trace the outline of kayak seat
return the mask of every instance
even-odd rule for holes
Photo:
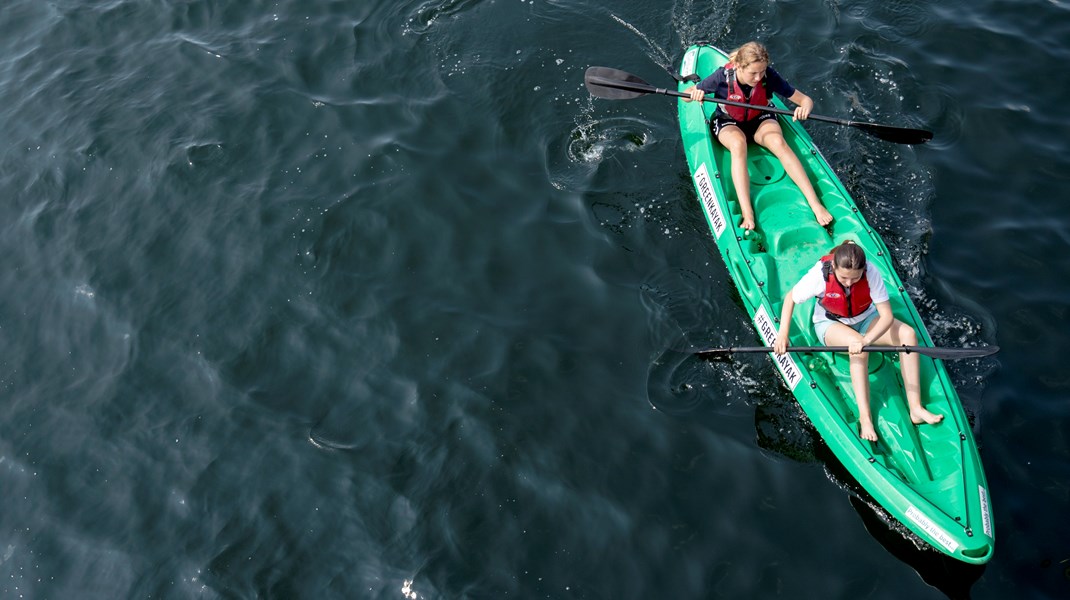
[[[814,262],[822,255],[820,251],[828,249],[818,249],[813,240],[826,237],[822,228],[815,221],[811,223],[802,223],[791,229],[778,231],[770,235],[769,247],[773,253],[779,255],[794,254],[808,246],[813,246],[815,250]]]
[[[808,220],[813,220],[813,225],[819,227],[803,196],[795,187],[752,187],[752,200],[758,225],[765,231],[781,231],[791,229],[798,225],[804,224]]]

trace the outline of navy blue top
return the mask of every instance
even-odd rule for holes
[[[701,81],[696,87],[708,93],[713,93],[716,98],[727,99],[729,95],[727,77],[723,65],[712,74]],[[767,91],[778,94],[786,99],[795,94],[796,89],[791,85],[770,66],[766,71],[765,79]],[[736,79],[739,85],[749,99],[752,87],[744,84]],[[726,115],[719,104],[716,111],[720,115]]]

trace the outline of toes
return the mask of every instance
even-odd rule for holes
[[[877,435],[874,429],[870,426],[860,426],[860,437],[865,440],[873,442],[877,441]]]
[[[911,414],[911,420],[915,425],[928,424],[938,424],[944,419],[944,415],[933,413],[926,411],[927,412],[916,414]]]

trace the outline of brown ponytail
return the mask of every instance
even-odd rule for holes
[[[866,268],[866,256],[864,250],[859,246],[850,240],[846,240],[832,250],[832,263],[835,268],[848,269],[853,270]]]

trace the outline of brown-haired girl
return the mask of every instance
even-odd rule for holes
[[[864,249],[847,240],[815,264],[785,296],[774,351],[778,356],[786,352],[794,306],[817,296],[812,320],[818,339],[827,346],[848,346],[849,352],[850,376],[858,407],[861,438],[875,442],[877,438],[873,423],[869,401],[869,382],[868,353],[861,351],[864,345],[916,345],[917,337],[914,329],[893,316],[886,287],[877,268],[867,261]],[[900,353],[900,365],[912,422],[934,424],[943,420],[943,415],[932,413],[921,405],[919,358],[917,353]]]
[[[729,150],[731,157],[731,172],[742,215],[741,227],[750,230],[755,228],[755,222],[747,163],[747,145],[750,139],[766,148],[778,158],[792,181],[798,186],[819,223],[824,226],[834,219],[818,198],[798,158],[784,140],[783,133],[774,113],[733,106],[718,105],[712,124],[714,136]],[[770,59],[766,48],[753,40],[741,46],[730,54],[728,62],[687,92],[691,95],[685,101],[701,101],[707,93],[713,93],[715,98],[761,106],[770,106],[773,92],[796,104],[793,120],[806,120],[813,107],[813,99],[792,86],[770,67]]]

